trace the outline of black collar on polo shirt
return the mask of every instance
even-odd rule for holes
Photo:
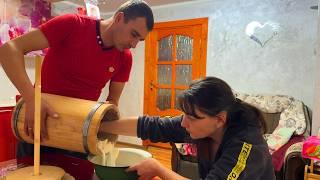
[[[100,26],[100,20],[96,20],[96,33],[97,43],[101,46],[102,50],[112,50],[114,47],[113,46],[109,47],[105,47],[105,46],[101,37]]]

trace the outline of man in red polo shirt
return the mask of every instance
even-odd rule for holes
[[[30,80],[27,75],[24,64],[24,54],[31,51],[43,49],[49,47],[42,66],[42,92],[72,97],[90,100],[98,100],[102,89],[106,83],[110,81],[109,90],[107,101],[117,105],[121,94],[125,84],[129,78],[132,62],[132,57],[129,48],[135,48],[138,42],[144,40],[148,33],[152,30],[154,21],[151,8],[142,0],[132,0],[123,4],[110,19],[102,20],[97,20],[86,16],[69,14],[54,18],[42,25],[37,29],[6,43],[0,47],[0,61],[5,72],[24,98],[26,105],[26,117],[24,129],[27,135],[33,137],[34,117],[34,89]],[[43,114],[41,122],[41,138],[47,138],[47,134],[44,120],[46,116],[59,117],[42,99],[42,106],[41,113]]]

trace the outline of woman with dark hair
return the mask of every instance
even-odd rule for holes
[[[143,116],[132,118],[123,119],[116,121],[103,123],[100,130],[109,133],[136,136],[144,140],[148,139],[153,142],[173,142],[177,143],[188,142],[196,143],[200,178],[205,179],[250,179],[261,180],[259,179],[271,180],[275,179],[274,171],[270,154],[269,155],[268,147],[262,135],[265,130],[265,123],[261,113],[258,109],[236,98],[228,84],[222,80],[214,77],[208,77],[194,82],[181,94],[178,99],[179,104],[184,114],[177,117],[167,118],[163,118],[152,116]],[[185,178],[166,168],[154,159],[150,158],[138,164],[131,166],[127,171],[137,171],[141,179],[151,179],[157,175],[162,179],[185,179]]]

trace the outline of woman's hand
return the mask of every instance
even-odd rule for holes
[[[150,180],[157,176],[162,177],[161,172],[166,168],[162,165],[156,160],[152,158],[147,158],[147,159],[140,162],[140,163],[131,166],[126,170],[129,171],[137,171],[137,173],[139,176],[139,180]]]

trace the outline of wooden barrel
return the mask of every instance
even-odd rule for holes
[[[116,106],[112,104],[108,104],[101,102],[92,101],[56,95],[42,93],[42,98],[45,99],[48,104],[53,110],[59,114],[59,118],[55,118],[47,117],[47,123],[48,139],[41,142],[41,145],[79,152],[94,154],[98,154],[97,145],[98,140],[105,140],[108,136],[98,133],[101,121],[110,121],[119,119],[119,112]],[[17,139],[30,143],[33,143],[33,139],[26,135],[24,131],[25,111],[25,104],[22,98],[17,104],[13,112],[12,121],[12,129]]]

